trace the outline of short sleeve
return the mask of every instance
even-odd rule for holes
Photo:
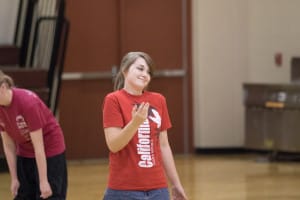
[[[31,106],[30,105],[30,109],[28,108],[24,113],[24,117],[30,131],[30,132],[35,131],[39,129],[43,128],[44,124],[46,123],[45,116],[43,112],[41,105],[37,102]]]
[[[166,130],[172,127],[171,121],[169,115],[166,101],[165,97],[162,96],[162,123],[161,130]]]
[[[111,127],[123,127],[125,126],[124,122],[125,123],[123,119],[121,110],[118,99],[117,98],[115,95],[109,94],[111,95],[107,95],[104,99],[102,108],[103,112],[103,126],[104,128]]]

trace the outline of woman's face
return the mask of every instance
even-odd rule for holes
[[[129,68],[125,73],[124,71],[125,83],[133,89],[138,90],[144,90],[144,88],[146,88],[149,83],[151,79],[149,68],[148,64],[147,64],[143,58],[139,57]]]

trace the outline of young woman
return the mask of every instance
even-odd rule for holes
[[[172,196],[174,200],[186,200],[187,198],[177,173],[171,149],[168,140],[167,130],[172,126],[169,117],[165,98],[161,94],[145,90],[150,82],[153,72],[153,61],[146,53],[140,52],[130,52],[122,59],[120,70],[115,79],[115,91],[106,96],[103,103],[103,125],[107,145],[110,151],[109,160],[109,177],[108,186],[105,192],[104,200],[139,200],[143,199],[152,200],[169,200],[170,196],[168,188],[168,178],[170,182],[172,190]]]
[[[11,177],[11,191],[15,200],[32,200],[41,199],[62,200],[66,199],[67,181],[67,170],[65,156],[65,146],[63,134],[61,129],[55,118],[51,112],[38,96],[31,91],[15,87],[12,78],[0,71],[0,130],[2,138],[4,150]]]

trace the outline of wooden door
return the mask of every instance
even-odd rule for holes
[[[191,94],[190,63],[190,39],[188,14],[189,1],[183,0],[154,0],[150,1],[140,0],[126,0],[121,1],[115,0],[91,0],[87,2],[76,0],[68,0],[67,5],[67,16],[70,21],[70,32],[66,54],[65,67],[59,104],[59,119],[65,134],[67,149],[67,157],[70,159],[107,157],[108,153],[103,133],[101,109],[103,97],[113,89],[111,70],[118,66],[123,55],[129,51],[146,51],[154,60],[158,69],[156,75],[151,84],[151,90],[161,92],[166,96],[173,127],[170,131],[170,141],[175,153],[185,153],[193,151],[192,132]]]
[[[71,159],[92,158],[106,157],[108,152],[106,146],[101,124],[101,105],[103,97],[112,90],[112,81],[109,73],[113,65],[117,65],[119,61],[119,27],[118,23],[119,19],[119,6],[116,0],[90,0],[86,2],[79,0],[70,0],[66,2],[66,15],[70,23],[69,36],[66,51],[63,77],[59,105],[59,119],[64,132],[67,148],[67,158]]]

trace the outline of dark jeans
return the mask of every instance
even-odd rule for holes
[[[107,188],[105,192],[103,200],[169,200],[170,198],[168,188],[164,188],[151,190],[147,191],[135,191],[119,190],[115,190]]]
[[[38,171],[35,158],[26,158],[18,156],[17,159],[17,172],[20,185],[18,192],[18,194],[14,200],[41,200],[40,196],[39,181]],[[48,180],[52,190],[53,194],[51,197],[47,198],[49,200],[65,200],[67,191],[67,168],[65,156],[65,153],[64,153],[48,158],[47,159],[47,172]]]

